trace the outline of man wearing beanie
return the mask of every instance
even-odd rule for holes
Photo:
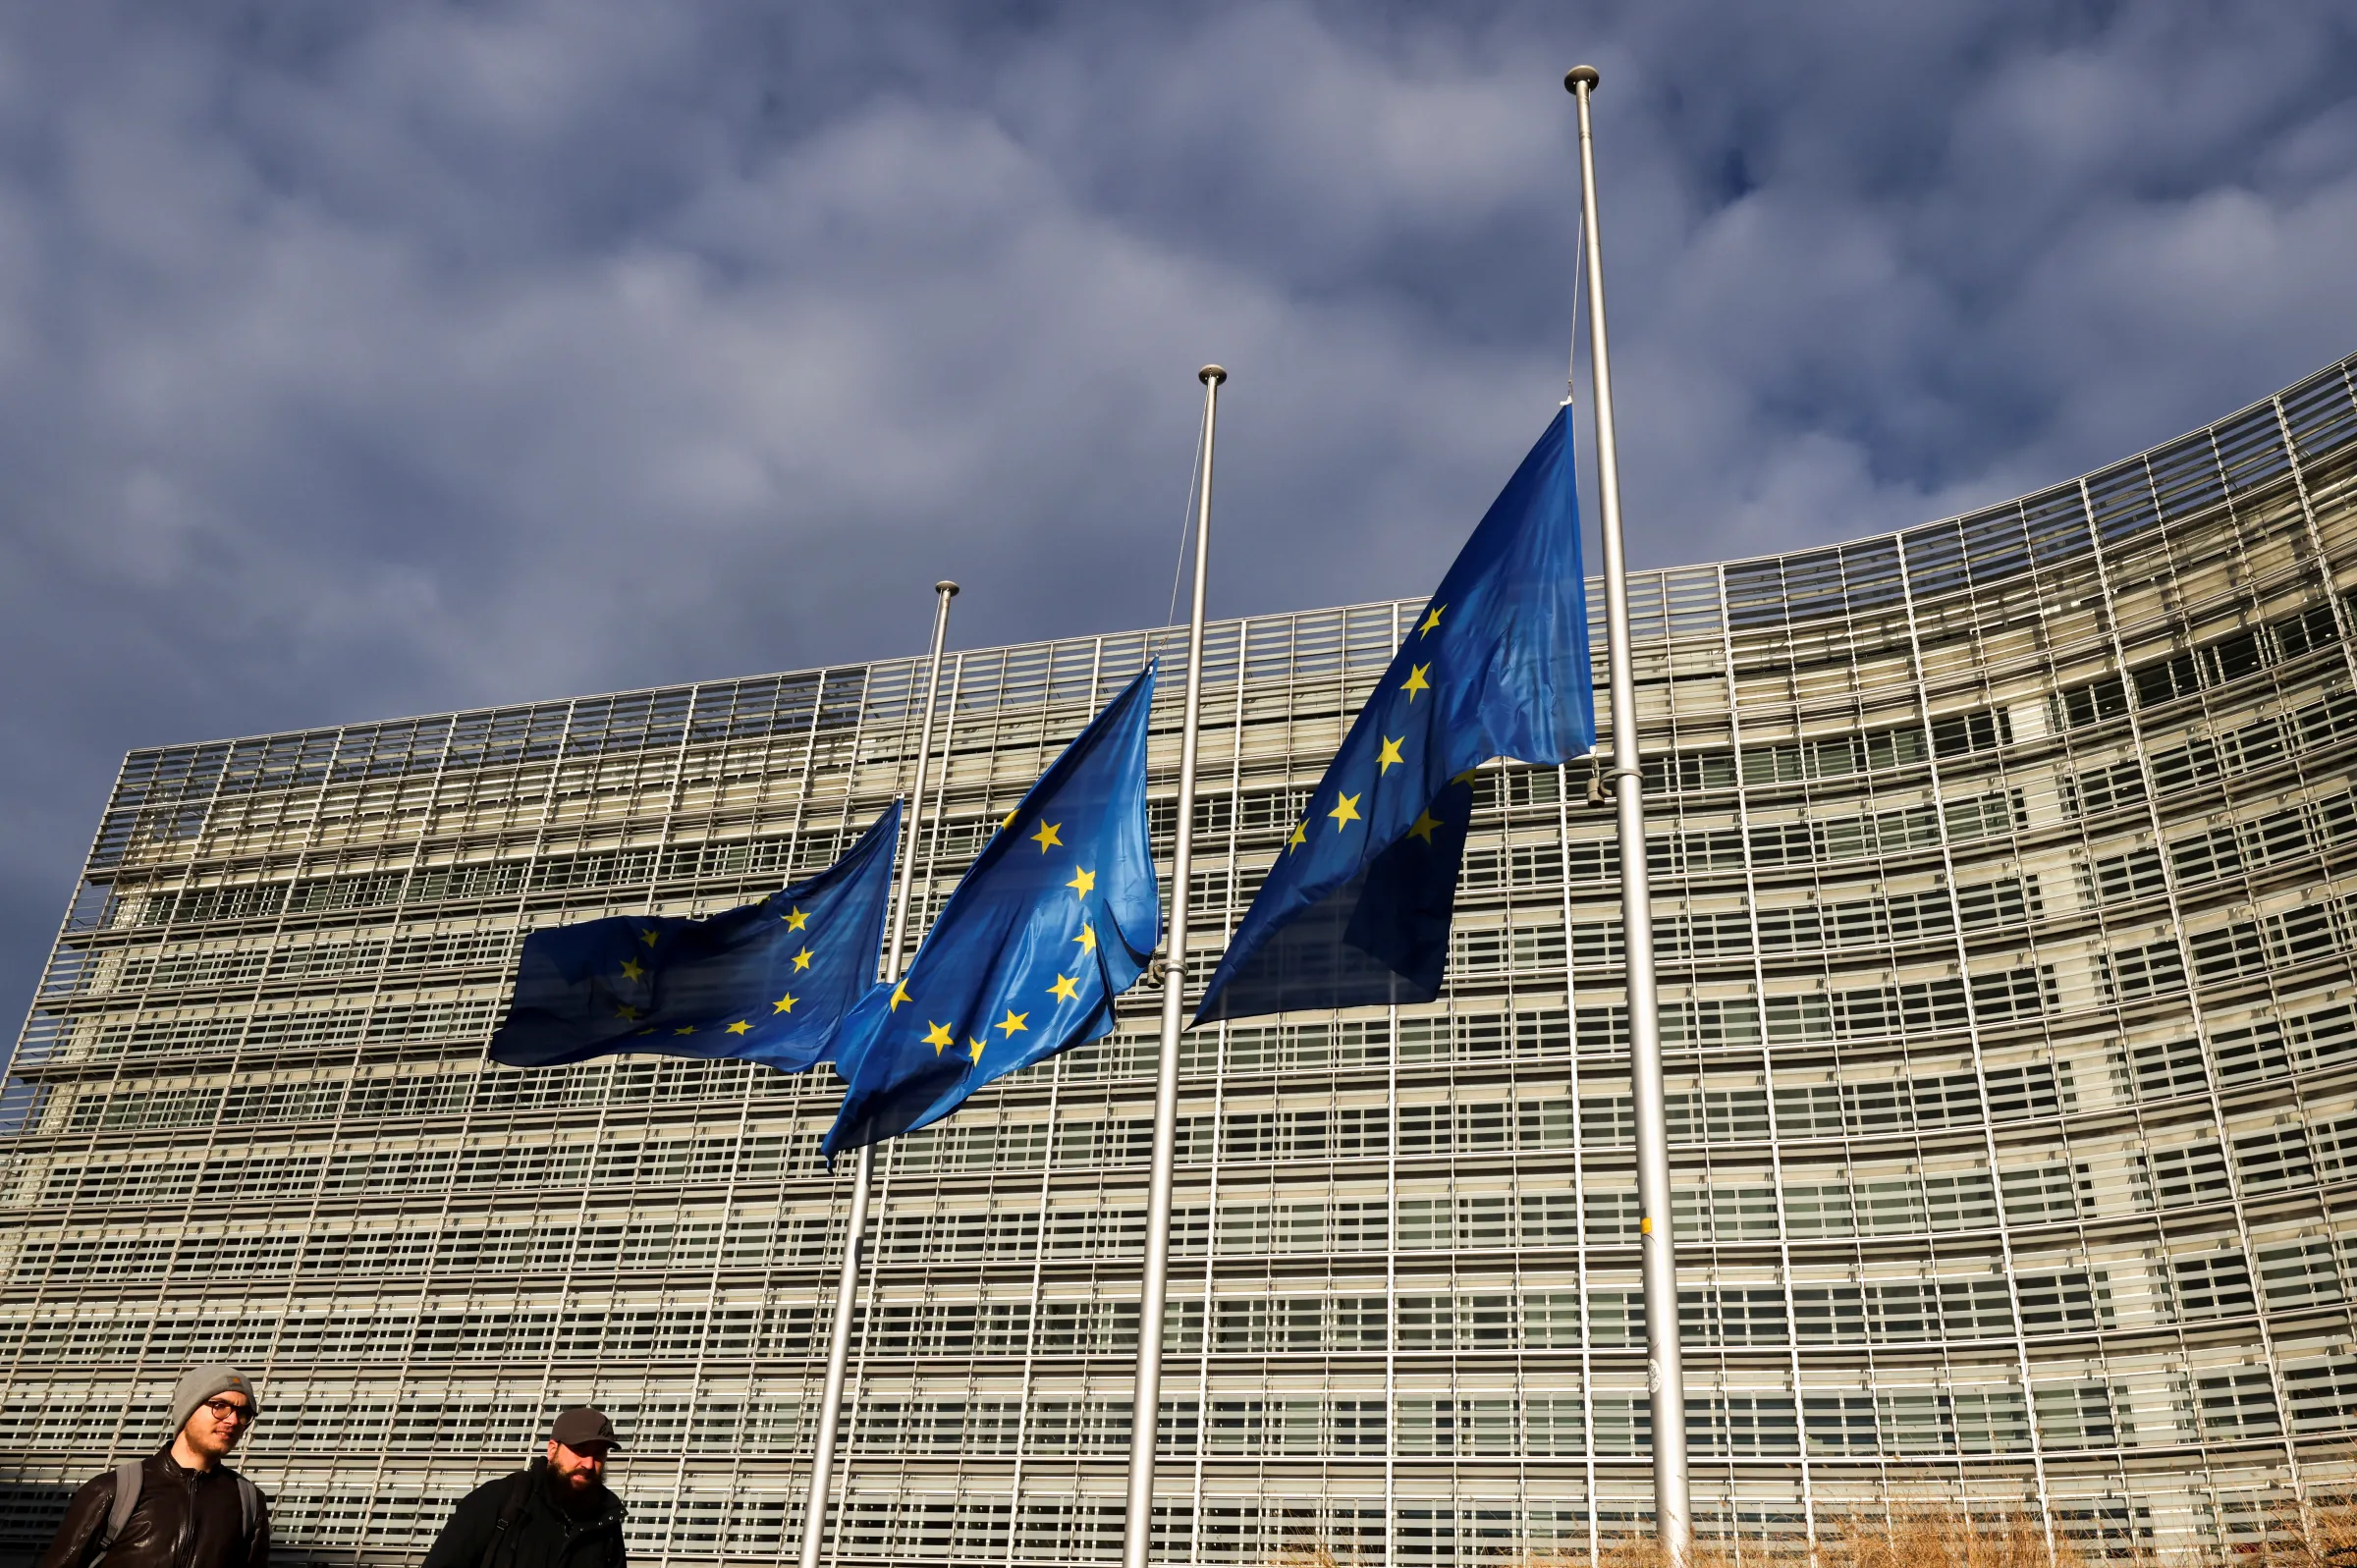
[[[222,1463],[259,1414],[258,1395],[247,1376],[226,1365],[191,1370],[175,1387],[168,1418],[169,1443],[144,1459],[132,1459],[84,1484],[74,1495],[57,1536],[40,1560],[39,1568],[266,1568],[270,1549],[266,1501],[252,1484]]]
[[[602,1483],[608,1454],[619,1446],[611,1421],[596,1408],[580,1407],[564,1411],[554,1422],[544,1455],[525,1469],[481,1485],[462,1499],[425,1558],[423,1568],[626,1568],[622,1503]]]

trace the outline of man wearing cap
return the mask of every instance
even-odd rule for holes
[[[607,1455],[619,1445],[610,1420],[596,1408],[580,1407],[565,1411],[555,1420],[544,1455],[525,1469],[484,1484],[462,1499],[425,1558],[424,1568],[626,1568],[622,1502],[602,1484]]]
[[[176,1384],[168,1416],[169,1443],[142,1459],[134,1458],[86,1483],[74,1495],[58,1533],[39,1562],[42,1568],[266,1568],[270,1549],[266,1500],[254,1486],[222,1463],[258,1415],[258,1397],[250,1380],[234,1367],[212,1366],[193,1369]]]

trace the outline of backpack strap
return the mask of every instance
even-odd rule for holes
[[[501,1549],[512,1528],[527,1506],[539,1467],[536,1461],[532,1466],[510,1477],[508,1489],[498,1514],[491,1539],[484,1551],[479,1568],[497,1568],[501,1555]]]
[[[258,1487],[244,1475],[232,1472],[239,1491],[242,1523],[241,1541],[250,1546],[265,1516],[265,1501]]]
[[[101,1558],[121,1535],[136,1509],[140,1495],[143,1468],[142,1459],[135,1458],[122,1461],[114,1471],[114,1494],[105,1523],[94,1544],[92,1561]]]

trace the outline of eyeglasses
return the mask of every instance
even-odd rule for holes
[[[256,1413],[251,1405],[217,1398],[203,1402],[202,1407],[217,1421],[228,1421],[234,1419],[244,1423],[250,1423],[256,1419]]]

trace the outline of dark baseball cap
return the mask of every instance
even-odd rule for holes
[[[603,1444],[609,1447],[620,1447],[612,1423],[601,1410],[585,1406],[565,1410],[555,1420],[550,1433],[553,1440],[578,1452],[593,1444]]]

